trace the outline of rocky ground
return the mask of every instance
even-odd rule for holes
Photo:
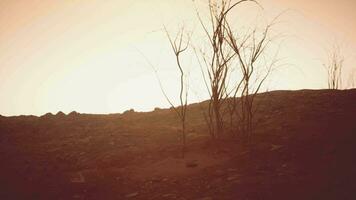
[[[181,149],[179,139],[179,125],[173,111],[168,109],[157,109],[149,113],[127,112],[123,114],[101,115],[78,114],[74,112],[67,115],[60,113],[53,115],[49,114],[39,117],[32,116],[0,117],[0,199],[173,199],[199,199],[203,200],[222,199],[356,199],[356,192],[356,150],[356,90],[335,91],[329,90],[303,90],[299,91],[276,91],[259,95],[257,101],[260,110],[255,119],[256,128],[251,148],[246,148],[239,140],[225,139],[212,142],[207,133],[200,110],[204,103],[189,105],[189,119],[188,148],[185,158],[181,158]]]

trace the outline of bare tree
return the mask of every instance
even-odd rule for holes
[[[227,91],[227,81],[230,74],[232,62],[236,54],[229,46],[226,39],[227,35],[226,25],[228,25],[227,14],[236,6],[244,2],[252,1],[254,0],[243,0],[233,3],[229,0],[213,1],[209,0],[210,28],[204,24],[198,12],[198,17],[201,25],[208,39],[210,47],[210,57],[202,50],[200,50],[201,55],[201,59],[205,65],[205,69],[207,73],[208,80],[204,77],[205,84],[208,88],[210,99],[207,113],[210,133],[213,138],[217,138],[221,136],[222,132],[224,132],[224,113],[223,104],[230,94]]]
[[[242,0],[234,2],[230,0],[219,0],[213,1],[209,1],[210,26],[206,26],[198,12],[198,17],[209,42],[211,53],[200,50],[201,59],[205,66],[206,73],[208,78],[203,77],[210,96],[210,102],[207,110],[210,125],[209,129],[213,138],[218,137],[226,128],[224,125],[224,116],[227,109],[228,114],[230,133],[238,131],[244,135],[249,144],[253,128],[253,117],[256,110],[254,106],[254,100],[261,87],[278,61],[275,54],[268,63],[266,58],[267,50],[274,38],[270,34],[270,30],[278,16],[269,24],[262,29],[255,28],[250,32],[243,35],[239,32],[233,29],[228,16],[233,9],[245,2],[252,2],[259,5],[257,1],[253,0]],[[232,76],[234,69],[239,73],[237,76],[242,78],[231,83],[228,78]],[[238,124],[237,128],[233,128],[233,124]]]
[[[339,45],[335,44],[329,51],[327,60],[323,63],[324,66],[327,71],[328,77],[327,82],[328,80],[328,88],[331,89],[340,89],[342,86],[342,72],[343,68],[344,58],[342,55]]]
[[[264,57],[268,47],[274,38],[270,36],[270,30],[273,24],[273,22],[264,27],[263,31],[258,31],[258,28],[253,29],[251,33],[249,33],[243,37],[240,37],[232,31],[231,27],[227,22],[226,27],[228,36],[226,39],[228,43],[237,55],[238,64],[242,73],[242,82],[241,81],[236,89],[240,89],[240,84],[242,83],[241,91],[240,104],[241,108],[238,114],[239,118],[240,132],[243,133],[249,144],[250,142],[253,129],[253,118],[255,110],[254,107],[254,100],[261,87],[271,72],[271,71],[278,61],[276,58],[278,54],[278,52],[273,56],[269,62],[261,61]]]
[[[162,82],[155,67],[143,53],[139,51],[139,52],[153,70],[158,81],[161,91],[165,98],[179,118],[181,125],[181,130],[182,152],[182,157],[185,158],[186,148],[186,117],[188,101],[188,83],[186,80],[186,75],[185,71],[182,66],[180,57],[181,53],[185,52],[188,48],[190,43],[190,34],[185,34],[184,27],[181,28],[173,40],[166,27],[164,27],[164,30],[168,39],[175,56],[177,66],[179,70],[180,76],[180,83],[179,98],[180,104],[178,107],[174,105],[164,89]],[[188,39],[185,42],[184,39]]]
[[[186,120],[188,92],[188,86],[186,81],[185,80],[185,72],[181,64],[180,55],[185,51],[186,51],[189,45],[190,40],[190,36],[187,36],[188,41],[184,42],[184,27],[182,27],[180,31],[179,31],[174,39],[173,40],[165,26],[164,28],[167,36],[172,49],[176,58],[176,63],[180,73],[180,90],[179,95],[180,105],[178,108],[173,105],[173,103],[169,100],[168,96],[164,93],[167,100],[170,104],[177,114],[181,122],[182,130],[181,129],[182,149],[182,154],[183,158],[185,156],[186,146]]]
[[[355,88],[356,86],[356,68],[355,68],[350,72],[348,80],[348,87],[351,88]]]

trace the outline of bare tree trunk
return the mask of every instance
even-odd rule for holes
[[[186,118],[187,104],[188,94],[187,87],[185,84],[184,78],[185,74],[182,66],[180,60],[180,54],[185,51],[186,51],[189,45],[190,36],[189,38],[188,36],[188,40],[184,46],[183,46],[184,26],[177,35],[176,39],[172,40],[169,33],[165,27],[165,30],[171,46],[176,58],[176,63],[180,73],[180,90],[179,95],[180,105],[180,109],[178,109],[174,106],[166,95],[165,96],[168,101],[174,109],[180,119],[181,123],[182,131],[181,129],[182,151],[182,155],[183,159],[185,157],[186,147]]]

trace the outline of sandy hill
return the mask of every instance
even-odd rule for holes
[[[201,110],[208,102],[190,105],[188,111],[188,152],[184,159],[180,158],[179,123],[172,109],[157,109],[152,112],[126,112],[122,114],[100,115],[81,114],[74,112],[67,115],[63,113],[49,114],[39,117],[34,116],[0,117],[0,199],[192,199],[356,199],[356,192],[356,104],[356,90],[301,90],[299,91],[277,91],[259,94],[256,101],[259,106],[259,111],[255,119],[256,126],[252,147],[248,150],[237,140],[226,139],[214,142],[209,139]]]

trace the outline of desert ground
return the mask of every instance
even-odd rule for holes
[[[33,116],[0,117],[0,200],[21,199],[108,199],[191,199],[202,200],[247,199],[251,200],[264,199],[356,199],[356,89],[352,90],[320,90],[274,91],[257,95],[258,111],[254,119],[254,132],[251,145],[247,147],[237,138],[226,137],[218,140],[211,140],[201,110],[207,102],[189,105],[187,114],[188,120],[187,151],[183,159],[181,155],[180,129],[179,120],[172,109],[156,109],[151,112],[141,112],[129,111],[122,114],[96,115],[73,112],[67,115],[61,112],[53,115]]]

